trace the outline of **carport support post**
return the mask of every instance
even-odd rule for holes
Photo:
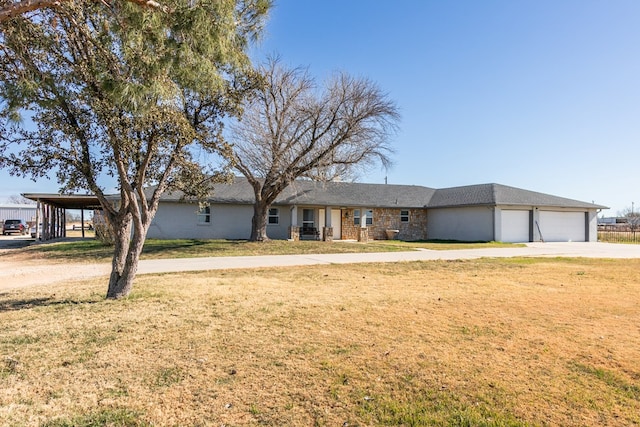
[[[57,212],[55,208],[51,206],[49,206],[49,211],[48,215],[49,221],[49,239],[55,239],[57,236],[57,227],[56,212]]]
[[[42,229],[42,239],[44,240],[48,240],[49,236],[49,232],[48,223],[49,219],[48,204],[44,203],[43,206],[43,216],[42,220],[43,224]]]
[[[40,219],[40,215],[41,203],[39,197],[36,201],[36,206],[35,227],[36,230],[35,235],[35,242],[39,241],[40,237],[40,229],[39,225]]]
[[[82,238],[85,238],[84,220],[84,209],[81,209],[80,214],[81,212],[81,234]]]

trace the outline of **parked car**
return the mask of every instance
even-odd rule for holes
[[[8,219],[4,221],[2,231],[3,235],[8,235],[12,233],[18,233],[23,235],[27,233],[27,227],[23,221],[19,219]]]
[[[30,234],[32,238],[36,238],[37,229],[36,228],[35,224],[31,226],[30,230]],[[40,239],[42,235],[42,223],[40,223],[39,225]]]

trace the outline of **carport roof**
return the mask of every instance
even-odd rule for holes
[[[67,209],[85,209],[89,210],[94,209],[101,209],[101,206],[97,197],[93,195],[66,195],[56,194],[34,193],[26,193],[21,195],[31,200],[38,201],[58,208]]]

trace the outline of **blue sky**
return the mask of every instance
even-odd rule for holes
[[[610,206],[612,215],[635,202],[640,206],[640,54],[640,1],[496,0],[469,1],[401,0],[394,1],[336,0],[311,1],[278,0],[255,58],[277,52],[287,64],[307,66],[318,79],[324,79],[337,69],[372,79],[398,103],[402,116],[401,131],[393,141],[395,166],[386,173],[389,183],[425,185],[436,188],[494,182]],[[366,182],[384,182],[385,171],[375,169],[360,179]]]
[[[252,54],[256,61],[276,52],[286,64],[306,66],[321,81],[337,69],[374,80],[397,104],[401,112],[400,132],[393,140],[395,165],[388,171],[375,169],[360,178],[363,182],[383,183],[386,175],[389,183],[422,185],[437,188],[494,182],[610,206],[604,215],[612,215],[635,202],[640,207],[640,54],[640,3],[636,0],[595,1],[591,0],[463,0],[451,1],[417,0],[376,1],[372,0],[277,0],[262,40]],[[57,190],[56,182],[8,179],[6,171],[0,171],[0,199],[23,192]]]

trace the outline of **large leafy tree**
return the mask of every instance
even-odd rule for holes
[[[262,82],[244,104],[244,114],[231,128],[233,166],[245,176],[254,189],[255,200],[250,241],[265,241],[269,239],[266,232],[269,207],[283,190],[299,178],[318,180],[344,179],[356,175],[358,171],[377,163],[388,165],[390,152],[389,139],[396,131],[399,115],[397,107],[379,87],[367,79],[353,77],[345,73],[338,73],[320,89],[306,69],[284,67],[278,58],[271,58],[259,70]]]
[[[5,21],[17,16],[40,9],[55,8],[59,7],[64,2],[74,1],[72,0],[0,0],[0,22]],[[153,0],[120,0],[123,1],[128,1],[136,4],[141,7],[153,9],[158,9],[168,13],[169,9],[166,5]],[[89,1],[101,1],[99,0],[86,0]]]
[[[178,188],[195,194],[207,187],[203,171],[193,155],[196,144],[224,153],[224,142],[221,137],[221,119],[236,111],[248,81],[249,63],[246,53],[248,45],[259,33],[271,0],[166,0],[164,9],[140,7],[135,1],[62,1],[53,8],[42,8],[10,18],[0,23],[0,165],[19,175],[39,178],[54,170],[63,191],[89,190],[98,197],[115,241],[113,263],[107,294],[107,298],[120,298],[129,295],[148,228],[157,210],[160,194]],[[119,193],[116,202],[105,193],[115,180]]]

